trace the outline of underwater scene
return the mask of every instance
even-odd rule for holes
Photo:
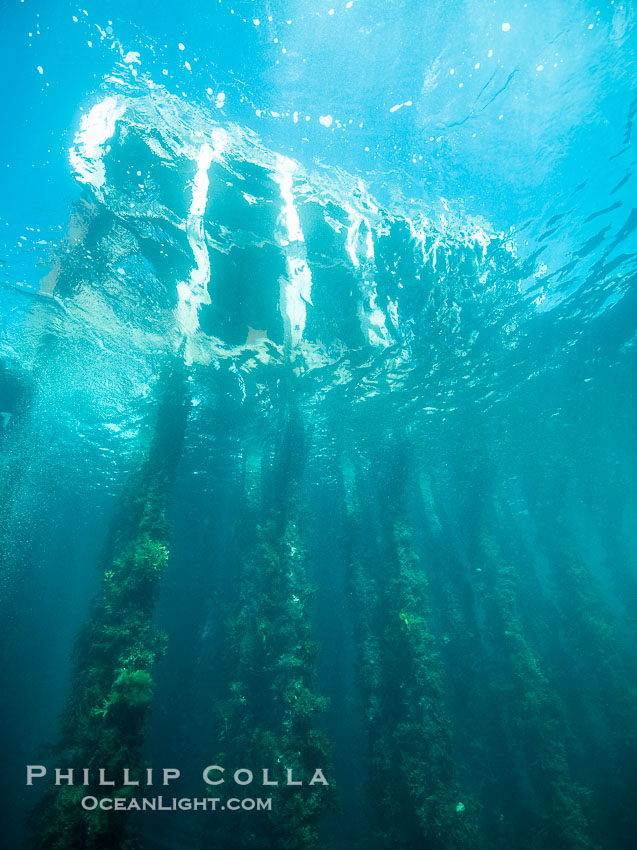
[[[633,0],[197,0],[103,0],[85,8],[67,0],[5,0],[0,4],[3,131],[0,147],[0,845],[8,850],[607,850],[637,849],[637,27]]]

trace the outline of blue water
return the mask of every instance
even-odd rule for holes
[[[0,517],[3,702],[2,820],[6,846],[88,850],[221,847],[623,850],[634,846],[637,551],[635,344],[637,337],[635,163],[637,44],[634,9],[628,3],[320,2],[106,3],[91,7],[14,0],[2,3],[0,182]],[[211,815],[201,812],[89,815],[67,787],[25,786],[26,764],[111,770],[179,767],[181,796],[204,796],[203,766],[295,771],[307,781],[322,767],[331,784],[273,791],[273,812]],[[269,794],[258,784],[239,796]]]

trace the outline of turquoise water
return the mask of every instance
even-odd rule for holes
[[[1,776],[4,841],[10,848],[361,848],[621,850],[635,846],[636,664],[635,336],[635,32],[632,6],[587,4],[258,3],[101,5],[95,9],[16,3],[3,5],[3,108],[11,120],[1,139],[0,507],[3,767]],[[159,796],[219,803],[217,809],[138,812],[133,801]],[[207,784],[201,772],[213,764],[225,769],[223,785]],[[75,785],[54,784],[55,769],[74,769]],[[48,775],[26,785],[26,765],[42,765]],[[164,767],[182,772],[167,787],[160,784]],[[235,770],[251,771],[252,783],[231,780]],[[128,811],[101,810],[117,797]]]

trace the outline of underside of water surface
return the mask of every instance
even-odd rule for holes
[[[569,196],[570,212],[550,203],[518,228],[502,225],[504,202],[490,221],[482,207],[447,198],[433,185],[295,155],[220,113],[224,98],[195,103],[137,68],[130,52],[102,82],[70,135],[67,158],[79,189],[47,262],[33,281],[13,279],[4,289],[0,355],[0,505],[3,771],[0,778],[6,846],[48,850],[197,850],[210,847],[297,850],[626,850],[637,845],[637,644],[637,545],[635,355],[637,319],[632,181],[619,154],[593,175],[594,207],[583,182]],[[632,111],[622,150],[633,156]],[[164,785],[164,768],[181,773]],[[25,766],[38,766],[29,786]]]

